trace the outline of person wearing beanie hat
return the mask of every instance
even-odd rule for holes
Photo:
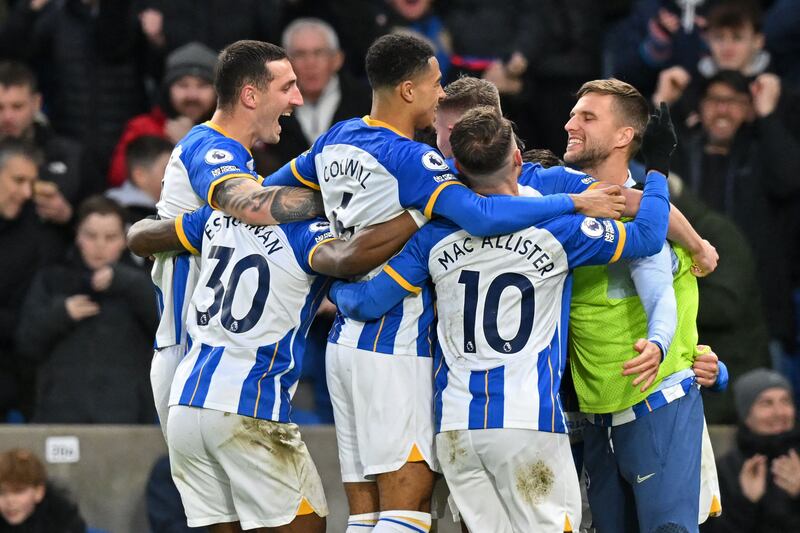
[[[798,430],[791,386],[786,378],[775,371],[759,368],[742,375],[734,384],[734,400],[740,423],[734,448],[717,462],[721,493],[725,510],[721,517],[709,523],[708,532],[726,532],[757,533],[765,531],[800,531],[800,434]]]
[[[211,117],[216,103],[216,93],[213,86],[214,72],[217,56],[213,50],[198,42],[191,42],[174,50],[166,59],[160,102],[147,113],[135,117],[128,122],[113,153],[108,176],[109,185],[113,187],[121,186],[129,176],[126,155],[128,145],[134,140],[145,135],[162,137],[175,144],[195,125],[203,122]]]

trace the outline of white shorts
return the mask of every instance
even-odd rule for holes
[[[327,381],[333,408],[339,456],[343,482],[355,482],[372,481],[374,475],[399,470],[406,462],[425,461],[433,470],[437,468],[433,449],[433,380],[432,358],[423,357],[387,355],[329,343],[327,347],[326,360]]]
[[[436,435],[436,449],[440,464],[452,496],[464,522],[470,531],[504,533],[535,531],[545,533],[559,533],[576,530],[581,521],[581,498],[578,480],[567,435],[523,429],[450,430]]]
[[[175,374],[176,370],[186,351],[186,345],[180,344],[155,350],[151,364],[150,377],[155,406],[164,437],[167,438],[167,422],[169,411],[169,400],[171,387]]]
[[[722,511],[721,502],[721,496],[714,454],[706,423],[704,418],[701,457],[701,474],[700,501],[698,523],[702,524],[710,517],[715,517],[720,515]]]
[[[296,516],[313,512],[326,517],[328,511],[320,477],[296,425],[252,418],[215,410],[173,405],[169,410],[168,443],[172,476],[179,491],[190,528],[239,521],[243,530],[264,527],[277,527],[292,522]]]

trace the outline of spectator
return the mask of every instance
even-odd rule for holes
[[[699,109],[701,124],[696,130],[682,137],[671,167],[685,179],[686,184],[708,207],[729,217],[743,233],[753,249],[765,314],[776,354],[794,343],[794,330],[789,261],[795,236],[792,230],[793,205],[800,190],[800,144],[791,136],[775,113],[780,87],[775,78],[766,78],[751,86],[741,73],[723,70],[709,80],[702,94]],[[752,122],[745,121],[751,114],[757,118]]]
[[[45,468],[41,461],[30,451],[22,449],[13,449],[0,454],[0,533],[86,533],[86,526],[76,505],[62,492],[47,482]]]
[[[48,115],[55,131],[82,143],[88,160],[93,161],[94,169],[86,188],[88,194],[104,190],[107,167],[111,154],[126,122],[146,109],[145,76],[151,66],[151,55],[133,11],[135,1],[67,0],[59,1],[19,0],[0,32],[0,54],[38,66]]]
[[[146,488],[146,502],[148,519],[152,533],[188,533],[192,532],[203,533],[207,532],[207,528],[202,527],[196,528],[187,527],[187,520],[178,490],[171,476],[170,462],[168,456],[164,455],[157,459],[150,473]]]
[[[151,46],[165,54],[169,53],[190,42],[200,42],[217,52],[234,41],[245,39],[253,39],[276,43],[280,35],[280,24],[282,20],[283,0],[148,0],[143,3],[146,8],[139,13],[141,27]]]
[[[688,118],[690,125],[697,122],[696,110],[701,91],[708,80],[722,70],[730,70],[739,72],[749,80],[758,80],[761,84],[765,78],[775,78],[771,71],[771,56],[764,48],[765,39],[762,30],[762,15],[759,6],[752,0],[737,0],[732,2],[719,3],[709,11],[705,36],[710,51],[709,55],[703,57],[693,69],[687,69],[679,65],[665,69],[658,76],[658,81],[652,100],[655,105],[663,101],[670,105],[673,117],[676,122],[683,122]],[[785,106],[791,107],[795,102],[787,102],[787,93],[784,89],[781,93],[781,109]],[[786,121],[787,126],[791,127],[790,121]]]
[[[28,144],[16,139],[6,139],[0,142],[0,250],[0,273],[0,295],[0,397],[0,417],[5,417],[9,409],[20,409],[28,416],[30,408],[28,395],[33,387],[33,373],[20,364],[14,348],[14,333],[17,327],[20,310],[27,290],[36,271],[45,264],[59,257],[63,251],[60,241],[45,230],[31,202],[39,159],[35,149]]]
[[[750,245],[742,232],[730,219],[707,207],[689,190],[678,176],[670,175],[670,198],[690,222],[697,232],[713,243],[722,259],[712,275],[698,279],[699,301],[697,324],[699,338],[702,343],[712,346],[717,353],[722,354],[731,376],[740,376],[753,369],[770,365],[767,330],[761,303],[755,259]],[[710,424],[736,424],[733,394],[730,388],[722,392],[713,392],[709,394],[703,388],[703,399],[706,421]]]
[[[125,208],[128,214],[126,222],[132,224],[148,216],[156,214],[156,204],[160,198],[162,180],[173,148],[171,141],[156,136],[144,135],[133,140],[127,146],[125,159],[127,164],[129,179],[124,182],[121,187],[109,190],[106,195],[117,202]]]
[[[292,116],[281,118],[281,142],[258,151],[269,153],[267,162],[257,156],[258,171],[266,176],[310,147],[319,135],[328,130],[332,124],[353,117],[367,115],[370,110],[371,93],[367,85],[352,78],[341,70],[344,58],[336,31],[327,23],[317,18],[301,18],[292,22],[283,33],[282,45],[290,56],[304,104],[294,110]]]
[[[216,53],[202,44],[194,42],[184,45],[169,55],[166,61],[166,70],[162,84],[161,103],[146,113],[135,117],[128,122],[114,150],[109,168],[108,179],[109,186],[120,186],[129,177],[125,157],[128,144],[138,137],[145,135],[160,136],[175,144],[186,135],[193,126],[211,118],[216,105],[216,95],[213,85],[214,68],[217,60]]]
[[[23,307],[17,334],[19,353],[37,368],[36,405],[33,421],[41,423],[148,423],[155,421],[155,416],[148,372],[153,337],[157,323],[156,301],[150,296],[152,290],[149,277],[138,269],[119,262],[126,247],[123,210],[118,204],[104,197],[92,197],[84,202],[78,212],[76,244],[78,253],[66,262],[46,268],[37,274]]]
[[[706,21],[701,17],[685,17],[690,2],[685,2],[681,8],[679,3],[672,0],[637,0],[633,5],[631,14],[607,32],[605,72],[633,85],[647,96],[652,95],[655,88],[659,72],[666,68],[678,65],[689,71],[694,70],[706,48],[702,36],[702,27]],[[702,14],[703,5],[693,2],[692,9],[698,7],[698,13]],[[684,26],[684,22],[689,22],[691,26]]]
[[[82,200],[85,192],[81,144],[56,134],[48,124],[41,113],[42,100],[34,73],[25,65],[17,62],[3,61],[0,65],[0,138],[14,138],[30,142],[41,151],[43,158],[38,170],[38,181],[34,193],[37,214],[42,219],[64,229],[71,222],[74,206]],[[70,239],[70,231],[61,231],[62,237]]]
[[[800,531],[800,455],[800,433],[797,426],[796,411],[788,381],[778,373],[761,368],[751,371],[740,377],[734,384],[734,396],[739,422],[735,447],[717,462],[724,511],[721,516],[708,522],[704,531],[715,533],[758,533],[770,531]]]

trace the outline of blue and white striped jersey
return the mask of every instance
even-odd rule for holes
[[[407,138],[385,123],[365,117],[339,122],[316,141],[310,150],[293,160],[289,166],[295,182],[321,191],[327,216],[336,235],[358,232],[368,226],[390,220],[406,210],[410,211],[421,225],[433,216],[438,196],[447,186],[462,185],[443,157],[433,148]],[[400,304],[378,320],[363,322],[338,314],[329,337],[329,342],[386,354],[431,357],[434,344],[434,326],[433,294],[427,286],[420,293],[410,295]],[[545,171],[540,165],[525,165],[525,179],[545,184],[554,192],[582,192],[595,180],[585,175],[561,169]],[[471,209],[475,216],[493,220],[488,214]],[[368,275],[368,279],[381,271],[379,267]],[[537,177],[540,172],[549,172],[546,178]],[[531,206],[527,210],[530,215],[537,209]],[[463,212],[473,207],[464,205]],[[281,177],[277,183],[287,184]]]
[[[558,391],[566,363],[571,269],[586,264],[604,264],[619,258],[625,242],[626,231],[622,223],[568,214],[513,234],[483,238],[474,237],[447,221],[434,221],[415,234],[403,250],[386,265],[385,271],[406,290],[418,291],[432,281],[436,288],[438,316],[434,404],[437,431],[495,428],[517,428],[566,433],[566,422]],[[534,194],[528,187],[520,187],[521,194]]]
[[[251,226],[207,206],[191,214],[180,215],[176,220],[176,228],[185,248],[193,253],[200,252],[200,269],[197,286],[192,294],[187,316],[188,352],[178,366],[171,389],[170,405],[184,405],[231,412],[246,416],[283,422],[289,421],[291,399],[300,375],[308,330],[327,289],[328,278],[314,274],[308,259],[319,244],[333,238],[327,221],[319,220],[268,226]]]
[[[440,191],[447,186],[461,185],[438,152],[430,147],[407,138],[386,124],[366,117],[339,122],[316,141],[310,150],[293,160],[290,166],[296,179],[307,186],[321,190],[327,216],[337,236],[360,231],[368,226],[387,221],[410,209],[420,224],[432,216],[433,206]],[[330,342],[386,354],[432,356],[433,295],[427,289],[420,294],[411,295],[381,319],[364,323],[338,315],[329,338]]]
[[[172,153],[165,171],[160,200],[157,205],[158,215],[164,219],[173,219],[182,213],[191,212],[210,202],[214,188],[220,183],[233,177],[259,178],[253,169],[254,165],[251,153],[238,142],[228,136],[214,124],[207,122],[193,128],[177,145]],[[161,311],[161,317],[156,336],[155,347],[161,348],[185,342],[185,320],[189,297],[195,286],[198,266],[196,261],[188,254],[163,253],[157,255],[152,274]]]

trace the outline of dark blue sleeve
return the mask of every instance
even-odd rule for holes
[[[539,224],[557,216],[572,213],[575,205],[567,194],[558,194],[541,197],[518,197],[506,196],[482,197],[463,186],[448,186],[439,191],[438,196],[433,198],[432,212],[450,220],[471,234],[477,236],[488,236],[510,233]]]
[[[186,250],[198,256],[202,246],[205,224],[213,213],[213,209],[207,205],[190,213],[184,213],[178,216],[175,220],[176,231],[181,242]]]

